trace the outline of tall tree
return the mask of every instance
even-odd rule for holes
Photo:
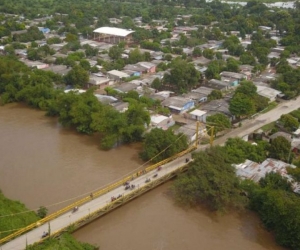
[[[229,105],[229,109],[231,113],[239,118],[239,117],[246,116],[253,114],[255,111],[255,105],[253,101],[246,95],[242,93],[236,93],[230,101]]]
[[[174,189],[176,199],[181,203],[187,205],[205,205],[212,210],[223,212],[233,208],[239,208],[243,207],[246,201],[245,197],[241,195],[241,189],[239,185],[240,181],[236,175],[234,167],[226,161],[226,153],[223,147],[214,147],[204,152],[200,152],[196,154],[192,163],[186,174],[180,176],[175,180]]]
[[[210,128],[213,127],[214,135],[216,136],[218,132],[220,132],[226,129],[231,127],[231,123],[228,117],[221,113],[218,113],[207,117],[206,120],[207,127],[207,131],[209,131]]]
[[[181,134],[176,135],[169,129],[165,131],[159,128],[155,128],[145,135],[145,138],[143,144],[143,150],[140,154],[141,158],[145,161],[151,160],[153,162],[158,162],[162,160],[172,156],[186,149],[188,145],[187,139],[185,135]]]
[[[270,145],[269,154],[270,157],[281,160],[287,162],[291,162],[293,157],[293,153],[291,151],[291,144],[287,139],[282,136],[279,136],[277,137],[271,141]]]
[[[67,84],[80,87],[84,87],[86,83],[87,83],[89,79],[89,75],[87,71],[83,69],[80,65],[75,65],[67,74],[65,77],[65,80]]]

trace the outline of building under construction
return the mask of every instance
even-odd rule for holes
[[[120,42],[124,42],[127,44],[131,44],[132,42],[132,33],[135,31],[118,28],[112,27],[101,27],[96,29],[93,32],[94,37],[92,38],[96,41],[100,42],[104,42],[108,43],[117,44]]]

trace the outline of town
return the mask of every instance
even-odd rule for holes
[[[253,181],[260,188],[239,187],[239,192],[229,190],[234,200],[222,205],[221,197],[207,204],[213,210],[225,211],[227,207],[241,206],[245,198],[237,198],[242,192],[251,202],[252,209],[260,213],[258,193],[258,189],[278,184],[285,187],[284,191],[293,193],[292,201],[299,204],[300,182],[300,106],[288,113],[282,113],[280,118],[262,126],[245,137],[227,139],[221,150],[214,142],[230,132],[243,128],[246,123],[282,105],[297,100],[300,92],[299,2],[279,5],[266,4],[256,1],[251,1],[243,5],[216,1],[192,4],[187,1],[181,4],[152,1],[148,9],[138,2],[126,3],[102,3],[92,11],[91,7],[80,10],[84,3],[79,3],[70,9],[56,8],[47,11],[47,4],[40,0],[40,12],[1,11],[0,39],[1,67],[0,87],[1,103],[22,102],[46,112],[47,116],[57,117],[62,126],[74,128],[81,133],[90,135],[98,133],[102,136],[101,149],[108,150],[126,143],[143,142],[143,151],[139,154],[142,160],[156,163],[184,150],[194,143],[205,146],[207,151],[200,152],[191,165],[193,169],[184,177],[174,182],[177,189],[192,172],[198,172],[196,165],[205,162],[209,165],[224,163],[237,179]],[[191,190],[183,189],[176,194],[185,203],[192,194]],[[280,244],[297,250],[300,246],[292,239],[288,244],[278,236]],[[194,201],[212,199],[209,195],[198,198],[195,194]],[[219,154],[218,159],[211,159],[203,154],[212,155]],[[276,226],[265,225],[271,230],[276,230]],[[266,190],[265,197],[269,195]],[[156,157],[161,152],[165,153]]]

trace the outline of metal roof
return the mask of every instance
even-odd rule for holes
[[[111,27],[101,27],[96,29],[92,32],[106,34],[111,35],[123,37],[125,37],[134,32],[135,31],[123,29],[119,28]]]

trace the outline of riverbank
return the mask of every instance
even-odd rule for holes
[[[76,198],[95,189],[112,182],[131,171],[139,167],[142,163],[138,156],[140,145],[124,146],[108,151],[100,151],[97,142],[97,138],[81,135],[61,128],[58,124],[56,119],[45,117],[43,112],[27,108],[19,104],[10,104],[0,108],[0,135],[4,146],[0,148],[0,185],[6,196],[12,199],[21,200],[29,209],[35,209],[42,205],[49,207],[49,212],[53,212],[71,202]],[[172,197],[168,191],[171,183],[167,183],[80,229],[74,233],[75,238],[81,241],[100,246],[106,250],[126,249],[137,250],[169,249],[178,250],[184,249],[193,250],[203,245],[203,249],[258,250],[283,250],[275,242],[271,234],[261,228],[258,217],[251,213],[242,215],[231,214],[220,217],[201,209],[193,210],[182,209],[175,204]]]

